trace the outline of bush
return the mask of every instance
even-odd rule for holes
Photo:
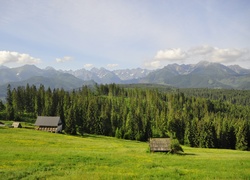
[[[175,154],[182,152],[184,152],[178,140],[176,139],[172,139],[171,142],[171,149],[170,153]]]

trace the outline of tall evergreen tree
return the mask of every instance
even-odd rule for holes
[[[247,136],[248,132],[247,132],[249,128],[248,127],[246,122],[244,121],[243,121],[239,123],[236,135],[236,149],[241,150],[246,150],[248,149],[248,145]]]
[[[13,101],[11,88],[10,84],[8,84],[7,89],[6,104],[6,119],[11,120],[15,119],[14,118],[14,114]]]
[[[65,121],[65,132],[69,134],[74,135],[76,134],[76,122],[75,118],[74,109],[75,108],[71,107],[67,110]]]

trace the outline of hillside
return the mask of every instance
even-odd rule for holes
[[[249,92],[245,91],[234,92],[230,91],[217,93],[219,91],[192,91],[195,93],[201,92],[201,97],[192,97],[196,94],[190,94],[186,95],[179,90],[174,91],[170,89],[162,89],[161,92],[155,89],[137,88],[123,88],[118,85],[112,84],[108,85],[96,85],[92,87],[85,86],[74,91],[68,92],[62,89],[57,89],[52,91],[41,86],[38,88],[28,86],[15,89],[8,89],[6,100],[6,104],[0,110],[0,118],[17,121],[32,122],[27,119],[35,119],[37,115],[42,116],[60,116],[63,123],[65,132],[73,135],[86,133],[110,136],[132,140],[146,141],[152,137],[176,137],[180,143],[193,147],[222,148],[245,150],[250,150],[250,139],[248,138],[250,133],[250,125],[249,121],[250,116],[249,99]],[[204,99],[209,93],[211,99]],[[164,91],[172,91],[169,93],[164,93]],[[244,95],[242,100],[240,93]]]
[[[82,137],[36,131],[31,129],[12,129],[0,127],[0,139],[1,143],[0,150],[0,179],[8,180],[9,179],[105,179],[178,179],[182,178],[187,179],[248,179],[250,176],[250,159],[249,152],[226,150],[206,149],[183,147],[185,152],[184,156],[161,153],[148,153],[148,143],[142,142],[123,140],[109,137],[90,135],[85,135]]]

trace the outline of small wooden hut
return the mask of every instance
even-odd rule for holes
[[[35,124],[37,130],[52,132],[53,132],[57,133],[62,131],[62,122],[60,118],[60,117],[44,116],[38,116],[36,121]]]
[[[20,122],[13,122],[12,127],[15,128],[22,128],[22,126]]]
[[[171,139],[169,138],[150,138],[149,147],[150,145],[150,152],[167,152],[171,151]]]

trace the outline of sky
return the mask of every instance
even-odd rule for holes
[[[90,69],[94,67],[110,69],[142,68],[153,69],[161,68],[169,64],[194,64],[200,61],[218,62],[226,65],[237,64],[250,70],[250,0],[139,0],[24,0],[0,0],[0,65],[11,67],[21,66],[25,64],[33,64],[41,68],[51,67],[64,70]]]

